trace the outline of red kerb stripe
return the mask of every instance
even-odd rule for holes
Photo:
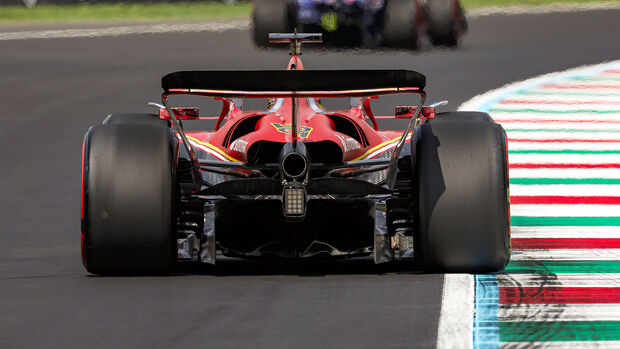
[[[511,196],[510,200],[511,204],[608,204],[612,205],[616,204],[620,204],[620,196]]]
[[[511,240],[513,248],[518,249],[615,249],[620,248],[620,239],[616,238],[512,238]]]
[[[606,303],[620,303],[620,287],[499,287],[499,304],[571,304]]]

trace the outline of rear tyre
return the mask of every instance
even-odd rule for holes
[[[417,7],[415,0],[387,0],[385,11],[385,19],[383,31],[383,43],[385,47],[398,48],[417,49],[419,45],[419,38],[416,26]]]
[[[486,113],[455,112],[440,114],[417,130],[416,139],[412,142],[413,166],[415,173],[414,185],[416,189],[418,230],[415,243],[416,255],[425,271],[479,273],[500,271],[504,269],[510,258],[510,234],[506,134],[501,126],[493,122]]]
[[[292,7],[290,7],[287,0],[254,0],[253,13],[252,11],[253,33],[253,39],[256,46],[265,47],[269,45],[269,41],[268,37],[269,33],[286,33],[291,31],[292,21]]]
[[[178,143],[170,128],[145,124],[108,124],[91,127],[84,139],[82,198],[82,261],[87,271],[94,274],[110,275],[121,274],[165,274],[170,272],[176,261],[175,211],[177,202],[175,178]]]
[[[442,46],[453,47],[457,46],[460,38],[467,29],[466,21],[463,9],[460,5],[458,0],[429,0],[426,5],[426,12],[429,20],[428,29],[428,34],[431,41],[435,46]]]

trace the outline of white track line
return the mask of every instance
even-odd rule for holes
[[[462,348],[467,349],[472,348],[473,344],[472,340],[474,305],[474,281],[472,275],[464,274],[446,274],[444,277],[442,300],[437,337],[437,348],[442,349]]]
[[[544,274],[517,274],[497,274],[497,281],[500,287],[590,287],[620,287],[620,273],[592,273],[558,274],[554,275]],[[620,311],[618,311],[617,316],[620,317]],[[620,308],[620,303],[616,305]]]
[[[221,22],[188,23],[186,24],[157,24],[145,25],[117,26],[102,28],[74,29],[52,30],[21,31],[0,33],[0,41],[9,40],[38,39],[73,38],[86,38],[143,34],[181,33],[192,32],[219,32],[231,30],[248,30],[250,23],[248,19],[240,19]]]
[[[498,320],[508,322],[531,321],[620,321],[620,304],[571,304],[567,306],[566,304],[529,304],[523,305],[498,306]]]
[[[512,251],[511,257],[511,261],[530,261],[534,260],[538,261],[549,260],[576,261],[601,261],[620,260],[620,249],[516,249]]]
[[[616,226],[595,226],[591,227],[583,226],[563,226],[559,227],[551,226],[513,226],[511,229],[512,238],[620,238],[620,227]]]
[[[510,211],[513,216],[546,217],[546,216],[567,217],[607,217],[620,216],[620,205],[579,204],[512,204],[510,207]]]

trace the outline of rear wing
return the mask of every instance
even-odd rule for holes
[[[183,140],[184,145],[190,156],[195,178],[202,178],[200,174],[200,162],[185,135],[179,122],[167,100],[170,95],[184,94],[217,97],[269,98],[276,97],[293,98],[292,143],[295,147],[297,140],[297,115],[295,97],[349,97],[403,93],[420,93],[421,99],[411,120],[392,153],[388,166],[387,183],[389,189],[393,191],[396,179],[397,161],[408,134],[415,129],[419,122],[418,116],[426,97],[424,90],[426,79],[421,73],[408,70],[261,70],[259,71],[182,71],[169,74],[162,78],[163,95],[162,102],[169,115],[175,130]],[[239,167],[238,163],[228,163],[227,167]],[[196,184],[196,190],[201,189]],[[222,112],[229,112],[223,108]]]
[[[407,70],[261,70],[257,71],[181,71],[168,74],[162,78],[162,85],[165,95],[182,94],[192,94],[205,96],[258,98],[273,97],[347,97],[404,93],[422,93],[426,82],[425,76],[418,72]]]

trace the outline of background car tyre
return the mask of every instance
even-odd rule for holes
[[[401,48],[416,49],[419,45],[419,38],[416,26],[417,7],[415,0],[386,0],[385,16],[383,34],[383,45],[387,47],[396,48]]]
[[[503,270],[510,259],[510,242],[508,168],[505,130],[483,113],[454,112],[440,114],[420,127],[412,144],[414,176],[417,195],[417,214],[418,228],[415,244],[417,258],[425,271],[483,273]]]
[[[85,267],[90,273],[106,275],[123,274],[168,274],[175,263],[177,254],[175,222],[176,194],[175,172],[178,150],[178,142],[171,129],[157,125],[141,124],[109,124],[90,127],[84,139],[82,187],[82,260]]]
[[[268,37],[269,33],[286,33],[292,31],[292,6],[289,6],[288,0],[254,0],[252,15],[253,29],[253,37],[255,45],[261,47],[265,47],[269,45]]]
[[[452,47],[457,46],[460,38],[467,29],[467,26],[464,12],[458,0],[429,0],[426,4],[426,11],[428,18],[428,34],[431,41],[435,46],[443,46]]]

